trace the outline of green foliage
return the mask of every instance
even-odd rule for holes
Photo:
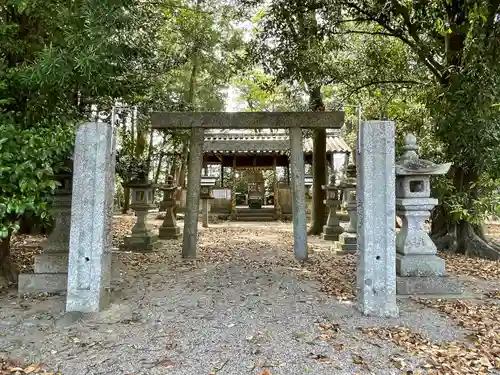
[[[47,201],[55,186],[54,175],[60,163],[69,156],[74,134],[74,125],[89,119],[92,104],[99,105],[100,109],[110,109],[116,99],[128,100],[141,94],[148,89],[152,77],[165,69],[169,61],[163,62],[156,53],[159,39],[157,35],[163,19],[158,3],[144,2],[133,0],[84,0],[72,1],[48,0],[38,1],[0,0],[0,139],[1,181],[0,234],[4,236],[17,228],[19,218],[28,211],[40,218],[46,217]]]
[[[7,117],[0,116],[0,238],[6,237],[12,232],[18,229],[19,219],[27,212],[31,212],[42,218],[46,216],[47,203],[46,198],[55,188],[54,174],[60,166],[57,162],[61,163],[66,156],[72,139],[72,133],[69,128],[60,126],[52,126],[48,128],[41,127],[29,129],[21,129]]]

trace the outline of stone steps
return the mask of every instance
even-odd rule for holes
[[[267,222],[274,221],[276,220],[274,216],[252,216],[238,217],[237,215],[236,220],[237,221],[256,222]]]
[[[263,208],[259,209],[243,208],[238,208],[236,212],[236,221],[250,221],[257,222],[261,221],[265,222],[274,221],[275,219],[275,212],[274,208]]]

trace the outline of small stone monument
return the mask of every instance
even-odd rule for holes
[[[326,198],[327,198],[324,202],[327,206],[329,210],[328,215],[327,222],[323,229],[323,239],[330,241],[339,241],[339,236],[344,230],[342,226],[340,226],[339,219],[337,215],[337,209],[340,203],[339,194],[339,190],[337,186],[336,187],[335,175],[333,172],[330,176],[329,184],[321,187],[326,191]]]
[[[445,261],[436,255],[437,249],[424,227],[426,221],[430,216],[430,212],[439,201],[430,197],[430,177],[434,175],[442,175],[447,173],[452,163],[439,165],[430,161],[419,159],[417,141],[415,136],[408,133],[405,137],[404,153],[396,164],[396,211],[402,222],[402,227],[396,237],[396,251],[397,293],[405,295],[414,294],[461,294],[461,287],[459,281],[446,276]]]
[[[159,189],[164,192],[164,196],[161,209],[166,210],[165,216],[162,224],[159,230],[159,239],[178,239],[180,236],[180,229],[177,225],[175,211],[176,203],[175,194],[176,196],[177,187],[175,186],[174,179],[171,175],[167,177],[166,185],[160,186]]]
[[[353,163],[348,165],[345,178],[339,183],[338,188],[342,189],[345,199],[344,207],[347,211],[349,215],[349,222],[346,229],[339,237],[339,241],[334,243],[332,250],[333,250],[339,255],[343,255],[357,252],[357,214],[356,191],[356,167]]]
[[[153,191],[154,185],[146,179],[140,179],[129,182],[127,185],[131,190],[132,201],[130,207],[136,212],[137,220],[132,229],[132,232],[130,236],[125,237],[124,242],[120,246],[120,250],[126,251],[147,252],[153,251],[157,236],[153,235],[151,231],[151,228],[146,221],[149,210],[155,207],[153,203]]]
[[[55,213],[53,229],[46,242],[40,255],[36,255],[34,261],[34,274],[20,274],[18,281],[18,290],[20,294],[27,293],[41,292],[54,293],[66,292],[67,286],[68,259],[69,251],[69,244],[71,220],[72,182],[72,160],[68,160],[66,164],[68,171],[62,171],[55,176],[60,185],[57,188],[52,199],[52,209]]]

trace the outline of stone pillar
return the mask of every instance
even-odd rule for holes
[[[153,184],[148,181],[132,181],[126,185],[131,189],[132,201],[129,207],[135,211],[137,219],[135,225],[133,226],[131,235],[124,238],[124,242],[120,246],[120,250],[124,251],[141,252],[150,252],[154,250],[157,239],[157,236],[152,233],[152,227],[147,222],[147,216],[150,209],[154,208],[153,199]]]
[[[395,162],[394,158],[395,130],[394,123],[389,121],[368,121],[361,124],[358,136],[358,174],[357,197],[358,210],[357,225],[358,234],[357,287],[357,307],[363,314],[384,317],[395,317],[399,314],[396,301],[395,242],[395,230],[394,226],[395,214]]]
[[[405,295],[462,294],[462,289],[459,280],[446,276],[445,261],[436,255],[437,251],[436,247],[425,229],[425,222],[430,218],[430,212],[439,201],[430,197],[430,176],[435,175],[441,175],[447,173],[451,165],[450,163],[438,165],[426,160],[418,159],[418,148],[415,136],[408,134],[405,138],[404,154],[396,164],[396,212],[402,221],[402,227],[396,238],[396,251],[397,293]]]
[[[279,185],[277,173],[276,158],[275,156],[273,160],[274,174],[274,203],[276,219],[281,221],[281,216],[282,216],[280,203],[279,198]]]
[[[54,227],[46,242],[40,255],[36,255],[34,261],[34,274],[20,274],[18,280],[18,290],[19,294],[44,292],[49,293],[57,293],[66,292],[67,286],[69,243],[71,220],[72,180],[72,172],[58,174],[57,178],[61,184],[55,191],[52,202],[52,209],[54,213]]]
[[[167,177],[166,185],[159,187],[164,193],[164,197],[162,203],[162,208],[166,211],[164,219],[160,228],[159,229],[159,239],[178,239],[180,236],[180,229],[177,224],[176,220],[175,209],[176,205],[175,194],[177,188],[174,182],[174,178],[171,176]]]
[[[191,259],[196,258],[197,254],[198,215],[201,184],[201,173],[204,138],[204,128],[192,128],[191,133],[188,169],[188,184],[186,202],[186,206],[184,223],[182,257],[186,259]]]
[[[349,219],[347,227],[343,233],[339,236],[339,240],[332,246],[332,250],[339,255],[343,255],[357,252],[357,213],[356,188],[357,184],[356,179],[356,167],[354,164],[349,164],[345,178],[338,185],[341,190],[342,189],[345,202],[343,206],[348,213]]]
[[[97,312],[105,307],[108,303],[111,272],[112,218],[115,171],[115,139],[113,126],[109,124],[93,122],[80,125],[76,135],[74,158],[71,224],[66,311],[91,312]]]
[[[307,238],[307,224],[306,213],[305,190],[305,169],[302,142],[302,128],[290,128],[290,135],[292,191],[293,226],[294,244],[294,255],[296,260],[303,261],[308,259]]]
[[[338,216],[337,218],[337,212],[336,212],[340,202],[339,196],[339,192],[335,182],[335,175],[333,172],[330,176],[329,184],[322,187],[326,192],[326,198],[327,198],[324,202],[328,208],[328,216],[326,225],[323,228],[323,239],[330,241],[339,241],[339,236],[344,230],[340,225]]]

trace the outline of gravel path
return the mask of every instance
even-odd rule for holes
[[[149,255],[115,254],[113,261],[113,294],[110,308],[98,314],[83,317],[73,314],[64,315],[64,296],[48,296],[20,300],[11,294],[0,299],[0,353],[32,363],[44,362],[50,370],[66,375],[117,374],[235,375],[240,374],[304,375],[357,374],[400,374],[389,359],[393,356],[401,357],[413,367],[421,360],[402,354],[402,349],[388,342],[366,336],[357,328],[379,326],[406,326],[435,342],[459,339],[464,334],[439,314],[409,300],[400,300],[401,318],[385,320],[360,316],[349,302],[341,302],[320,292],[317,283],[308,279],[292,258],[290,224],[257,225],[220,224],[201,232],[201,260],[193,262],[181,261],[179,242],[167,243],[161,252]],[[321,241],[313,239],[311,247],[317,251],[311,257],[321,257]]]

